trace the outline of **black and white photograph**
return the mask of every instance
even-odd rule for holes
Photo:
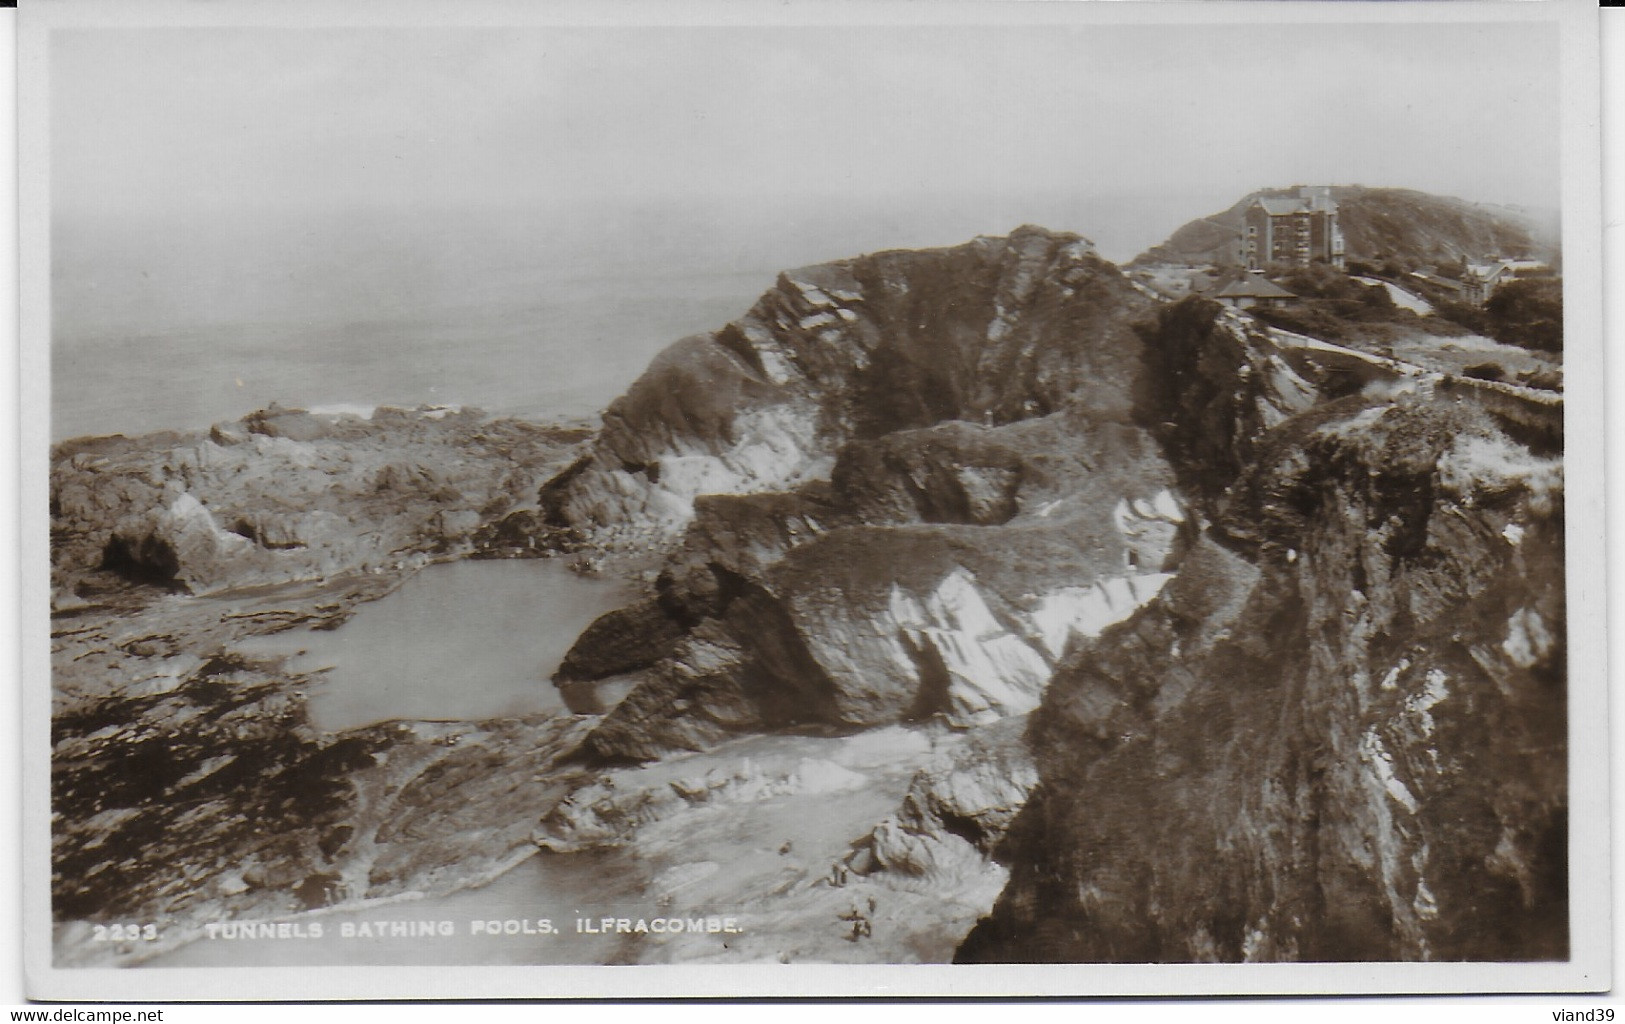
[[[30,995],[49,998],[271,999],[674,995],[1598,991],[1611,985],[1607,711],[1603,616],[1597,10],[1582,3],[685,3],[38,2],[20,11],[26,900]]]

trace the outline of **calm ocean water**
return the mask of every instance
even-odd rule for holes
[[[781,270],[883,249],[954,245],[980,234],[1002,234],[1025,222],[1086,234],[1109,259],[1125,260],[1213,203],[1069,196],[1038,200],[1008,196],[924,209],[836,200],[783,209],[664,203],[628,210],[196,210],[155,218],[57,213],[52,228],[52,438],[204,427],[277,402],[290,407],[469,404],[489,411],[547,417],[594,416],[630,384],[658,351],[686,335],[719,327],[747,310]]]
[[[197,427],[238,417],[273,402],[299,407],[449,404],[477,406],[491,412],[550,418],[594,417],[638,375],[656,353],[679,337],[717,327],[742,314],[772,281],[772,275],[746,274],[582,284],[544,300],[512,300],[476,308],[446,302],[378,318],[341,318],[177,326],[156,330],[101,328],[59,332],[53,346],[52,438]]]

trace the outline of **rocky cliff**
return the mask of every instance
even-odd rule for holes
[[[1041,782],[998,851],[1013,875],[994,912],[961,946],[963,961],[1497,960],[1562,958],[1567,950],[1564,618],[1561,467],[1508,441],[1475,406],[1409,396],[1391,402],[1350,398],[1304,412],[1255,438],[1253,456],[1215,504],[1215,522],[1175,579],[1137,617],[1104,633],[1056,675],[1027,732]]]
[[[847,443],[956,420],[994,427],[1067,409],[1103,418],[1124,417],[1139,358],[1128,320],[1148,303],[1081,238],[1024,227],[1007,238],[983,238],[956,248],[926,252],[888,252],[786,273],[746,316],[719,331],[687,339],[668,349],[608,411],[592,452],[561,485],[544,492],[554,519],[612,544],[639,528],[666,539],[689,523],[696,495],[772,492],[828,477],[837,454]]]
[[[1408,189],[1333,186],[1348,256],[1370,260],[1392,257],[1418,264],[1452,262],[1464,255],[1472,259],[1520,255],[1548,257],[1556,250],[1555,226],[1546,219],[1518,209],[1480,204]],[[1133,264],[1238,265],[1246,209],[1256,198],[1296,195],[1296,189],[1265,189],[1250,193],[1225,211],[1186,223],[1162,243],[1135,258]]]
[[[625,953],[640,960],[1015,961],[1530,959],[1566,954],[1566,698],[1561,438],[1534,452],[1507,436],[1524,393],[1448,387],[1396,373],[1349,379],[1346,349],[1285,342],[1246,316],[1198,298],[1159,306],[1079,237],[1029,228],[945,250],[885,253],[786,273],[744,318],[670,348],[609,411],[597,436],[444,410],[380,411],[370,420],[271,409],[200,436],[84,439],[59,446],[53,461],[54,902],[67,931],[124,916],[162,916],[187,930],[223,916],[266,917],[470,885],[533,851],[620,847],[616,897],[696,913],[726,905],[761,922],[732,945],[668,938]],[[591,564],[647,570],[645,593],[584,631],[555,677],[578,714],[481,723],[392,723],[331,735],[310,727],[301,695],[314,679],[252,652],[254,638],[304,623],[332,626],[422,560],[580,548]]]
[[[885,254],[788,273],[740,322],[670,349],[608,414],[593,453],[543,492],[557,521],[613,546],[626,536],[614,524],[630,520],[669,550],[652,599],[603,619],[584,635],[559,674],[562,683],[634,673],[638,683],[587,741],[591,755],[609,760],[650,758],[676,749],[702,749],[736,734],[798,725],[845,730],[940,716],[963,727],[1031,710],[1065,652],[1149,600],[1170,577],[1190,530],[1171,467],[1134,406],[1147,363],[1136,324],[1153,305],[1081,238],[1029,229],[947,250]]]
[[[1561,462],[1515,443],[1472,395],[1389,381],[1350,395],[1312,346],[1284,349],[1248,318],[1199,299],[1157,308],[1077,240],[1027,229],[948,251],[877,256],[786,275],[742,322],[671,350],[615,408],[594,451],[543,492],[548,516],[614,549],[620,516],[646,517],[663,565],[650,598],[605,618],[581,638],[560,679],[629,681],[631,693],[588,735],[581,754],[599,762],[637,762],[780,730],[838,732],[923,722],[968,733],[968,741],[923,764],[896,811],[853,841],[835,874],[930,881],[962,900],[1008,870],[1002,897],[957,953],[965,961],[1140,961],[1562,957],[1566,949],[1566,817]],[[792,437],[775,462],[751,463],[738,453]],[[695,479],[726,493],[691,494]]]

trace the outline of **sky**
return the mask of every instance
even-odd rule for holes
[[[547,341],[534,352],[615,351],[616,360],[591,389],[547,398],[590,410],[608,401],[663,344],[741,314],[781,270],[883,249],[952,245],[1029,223],[1084,235],[1120,263],[1257,188],[1303,184],[1403,186],[1484,202],[1555,208],[1559,194],[1557,34],[1529,24],[1417,24],[918,25],[425,28],[102,28],[53,30],[48,46],[53,364],[59,431],[154,425],[208,387],[216,397],[175,422],[207,422],[251,401],[307,402],[397,373],[404,350],[422,354],[490,339],[508,354],[463,396],[476,404],[512,402],[512,347]],[[277,367],[265,354],[330,339],[347,347],[346,377],[327,365]],[[139,389],[153,392],[146,419],[128,411]],[[560,360],[538,354],[527,381]],[[165,385],[166,366],[189,370]]]
[[[443,29],[160,29],[59,31],[51,53],[54,207],[70,215],[167,215],[226,210],[468,206],[610,212],[675,202],[766,211],[844,201],[926,208],[957,203],[1064,212],[1068,196],[1166,196],[1225,204],[1255,187],[1311,182],[1405,185],[1489,202],[1556,205],[1556,36],[1524,25],[1390,25],[974,27]]]

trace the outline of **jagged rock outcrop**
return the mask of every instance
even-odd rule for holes
[[[1265,334],[1212,303],[1194,300],[1138,322],[1130,347],[1140,360],[1121,419],[1086,411],[1093,397],[1073,409],[992,426],[953,420],[851,441],[840,449],[828,480],[781,493],[704,497],[660,579],[659,598],[616,614],[582,638],[559,681],[637,671],[643,679],[587,742],[592,754],[609,759],[653,757],[668,749],[701,749],[738,732],[811,723],[846,729],[937,715],[965,726],[1031,710],[1069,647],[1127,616],[1158,591],[1198,528],[1177,492],[1217,499],[1249,454],[1251,436],[1314,403],[1319,394]],[[658,658],[654,648],[676,637]]]
[[[1029,730],[1042,782],[999,850],[1013,875],[992,916],[977,927],[958,953],[966,961],[1105,961],[1497,959],[1562,958],[1567,940],[1561,467],[1506,440],[1476,408],[1407,397],[1394,402],[1346,399],[1290,419],[1256,441],[1257,453],[1221,509],[1214,534],[1188,556],[1177,580],[1137,617],[1109,631],[1055,678]]]
[[[887,252],[786,273],[746,316],[713,334],[688,338],[662,353],[633,387],[610,407],[592,452],[561,487],[543,490],[552,517],[612,545],[639,537],[667,542],[689,521],[698,494],[780,491],[826,476],[845,443],[954,419],[999,425],[1072,407],[1104,418],[1125,414],[1139,356],[1128,322],[1151,304],[1081,238],[1028,227],[1003,238],[983,238],[956,248],[922,252]]]
[[[589,531],[612,495],[621,515],[656,516],[684,507],[661,528],[687,524],[660,574],[656,598],[605,618],[581,639],[557,679],[562,683],[632,671],[642,679],[587,741],[588,753],[609,760],[649,758],[673,749],[702,749],[738,733],[805,724],[845,730],[941,715],[964,726],[1029,711],[1070,645],[1121,619],[1153,595],[1176,563],[1191,530],[1160,447],[1136,415],[1137,378],[1146,365],[1135,323],[1150,310],[1145,297],[1074,237],[1026,230],[937,252],[885,254],[786,275],[746,318],[709,339],[691,339],[670,350],[610,413],[594,455],[548,491],[553,512]],[[711,445],[713,470],[727,462],[725,410],[684,406],[687,383],[730,365],[739,378],[722,395],[747,402],[758,417],[816,414],[818,450],[776,476],[705,478],[743,493],[691,497],[668,485],[675,452]],[[622,433],[640,423],[635,444]]]
[[[483,539],[504,554],[500,522],[534,499],[527,492],[536,475],[568,463],[585,432],[507,420],[492,420],[477,411],[379,409],[370,417],[271,408],[199,435],[183,434],[77,439],[55,446],[51,478],[54,587],[66,597],[77,588],[106,588],[106,574],[193,593],[388,568],[473,549]]]
[[[628,843],[644,826],[676,817],[697,808],[712,808],[797,795],[842,793],[861,789],[871,780],[864,774],[829,758],[800,757],[782,761],[772,758],[759,763],[747,758],[726,767],[709,767],[683,774],[681,764],[662,770],[610,773],[576,790],[553,807],[535,829],[534,839],[541,847],[560,853]]]
[[[297,442],[307,442],[327,438],[354,440],[367,436],[368,431],[362,418],[355,416],[318,415],[303,409],[289,409],[273,403],[269,407],[249,414],[242,419],[241,426],[248,434],[283,438]],[[217,442],[238,436],[232,424],[217,424],[210,433]]]
[[[1210,300],[1193,297],[1161,310],[1155,320],[1145,326],[1147,368],[1137,395],[1140,420],[1149,424],[1177,471],[1182,489],[1194,499],[1217,500],[1249,461],[1255,441],[1267,430],[1321,400],[1313,368],[1302,363],[1303,355],[1284,351],[1255,322]],[[1303,367],[1303,375],[1293,366],[1293,358]]]
[[[1337,373],[1312,345],[1288,349],[1240,315],[1198,299],[1132,317],[1134,366],[1112,381],[1120,405],[1105,413],[1089,387],[1054,411],[947,417],[930,423],[919,405],[890,418],[860,416],[864,378],[849,373],[827,456],[829,473],[790,487],[699,499],[650,599],[604,633],[624,635],[633,621],[682,632],[662,658],[624,642],[615,670],[638,664],[641,681],[586,739],[584,752],[601,760],[637,760],[787,726],[853,729],[932,717],[975,731],[920,774],[901,808],[854,845],[842,868],[975,887],[1002,861],[1011,877],[994,911],[961,946],[964,961],[1088,961],[1493,958],[1563,956],[1566,931],[1561,465],[1510,440],[1470,395],[1420,388],[1323,388]],[[779,349],[754,331],[764,374]]]
[[[939,753],[916,774],[898,812],[878,824],[871,834],[858,841],[843,866],[862,875],[888,870],[951,886],[967,876],[985,874],[990,868],[989,858],[1038,782],[1037,769],[1021,734],[1028,724],[1025,716],[1008,718],[974,732],[964,745]]]

